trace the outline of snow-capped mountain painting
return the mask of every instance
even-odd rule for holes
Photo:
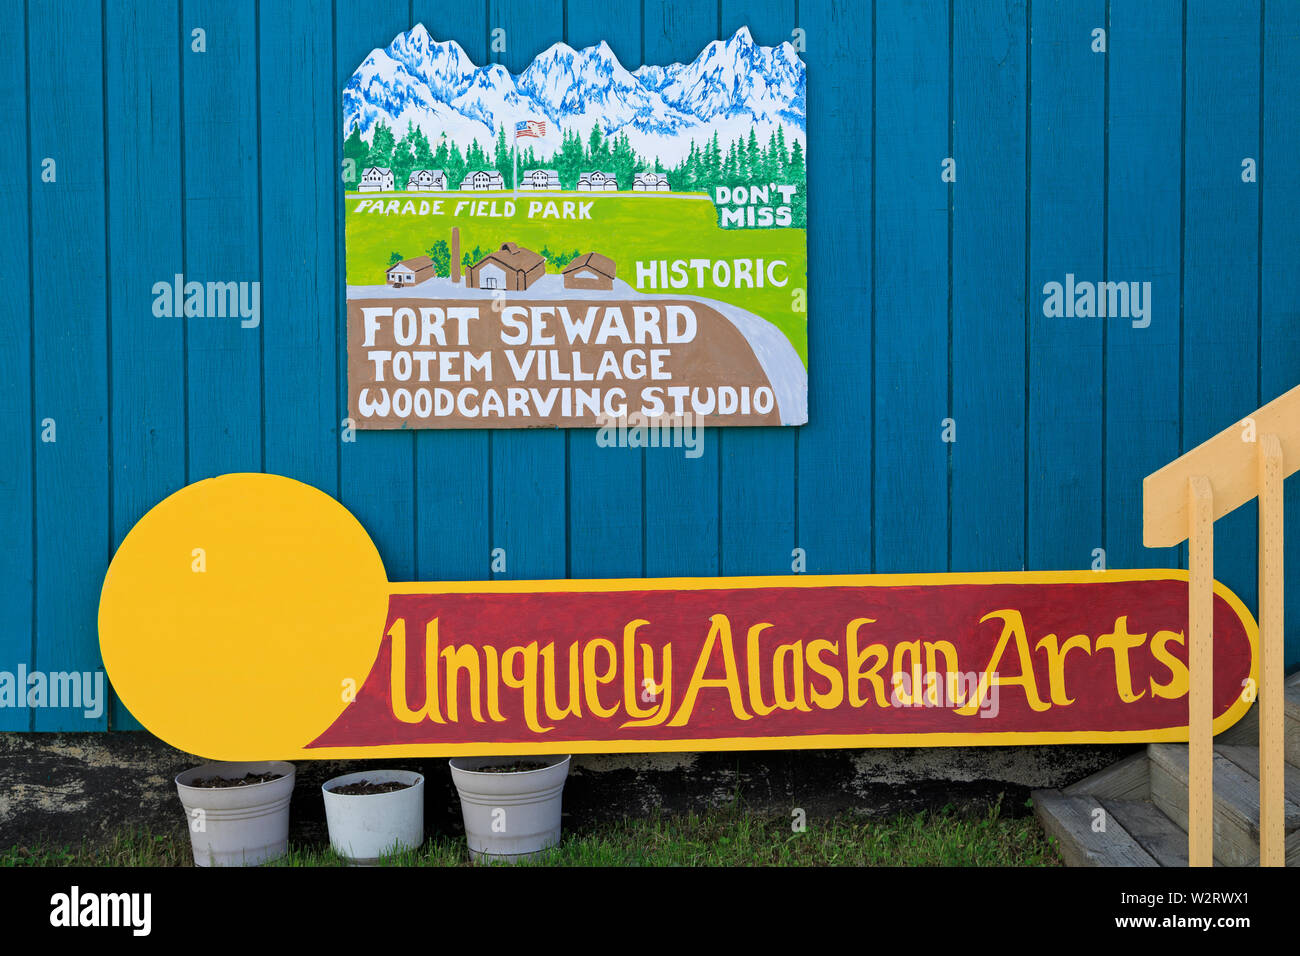
[[[475,142],[489,155],[503,129],[509,140],[516,123],[532,120],[546,123],[546,136],[527,140],[539,162],[560,151],[564,137],[576,134],[586,141],[596,126],[606,140],[623,136],[638,155],[667,169],[683,161],[691,150],[716,139],[723,150],[754,135],[761,144],[777,133],[786,147],[805,146],[805,65],[789,42],[773,47],[757,46],[747,28],[740,28],[730,39],[710,42],[692,62],[626,69],[605,42],[579,50],[559,42],[542,52],[521,74],[513,75],[500,64],[475,65],[455,41],[434,41],[420,24],[395,38],[387,48],[373,50],[351,77],[343,93],[343,131],[369,142],[380,123],[401,135],[412,126],[434,145],[444,136],[464,152]]]

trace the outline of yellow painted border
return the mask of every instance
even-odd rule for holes
[[[297,756],[319,759],[369,757],[503,755],[570,753],[640,753],[798,749],[874,748],[1186,742],[1189,733],[1185,725],[1136,731],[967,732],[951,733],[851,734],[658,740],[633,739],[526,742],[485,742],[380,745],[372,747],[306,748]],[[392,594],[536,593],[573,593],[693,590],[738,590],[768,588],[891,587],[923,585],[1088,583],[1169,580],[1188,582],[1188,572],[1181,569],[1139,569],[1135,570],[982,572],[783,576],[592,579],[587,580],[454,582],[389,584]],[[1216,580],[1214,592],[1225,600],[1242,622],[1251,650],[1250,680],[1259,687],[1259,628],[1252,614],[1235,593]],[[1213,722],[1216,735],[1239,721],[1252,704],[1239,695],[1233,706]]]
[[[1131,570],[1002,571],[877,574],[800,574],[734,577],[691,577],[469,581],[389,583],[392,594],[592,592],[683,590],[695,591],[743,589],[854,586],[889,587],[925,585],[1085,583],[1162,580],[1189,581],[1188,571],[1181,569],[1135,569]],[[1254,627],[1253,616],[1234,593],[1216,580],[1215,591],[1226,599]]]

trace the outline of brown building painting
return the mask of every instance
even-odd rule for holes
[[[467,284],[468,288],[487,289],[501,289],[507,291],[524,291],[545,273],[545,260],[539,254],[508,241],[497,250],[488,254],[468,269]]]
[[[563,283],[565,288],[589,290],[611,290],[616,273],[615,263],[610,258],[594,252],[589,252],[574,259],[563,271]]]

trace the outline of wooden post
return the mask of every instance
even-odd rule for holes
[[[1259,605],[1260,662],[1259,697],[1260,825],[1260,866],[1285,866],[1283,700],[1284,556],[1283,453],[1278,435],[1269,433],[1258,437]]]
[[[1213,728],[1212,704],[1213,672],[1212,620],[1213,608],[1213,494],[1209,479],[1203,476],[1188,478],[1189,579],[1188,653],[1189,663],[1189,738],[1188,857],[1190,866],[1213,866]]]

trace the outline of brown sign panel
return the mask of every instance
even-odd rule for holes
[[[716,310],[700,302],[669,298],[628,301],[511,298],[507,304],[483,296],[441,300],[415,298],[355,299],[348,302],[349,414],[363,428],[580,426],[638,416],[650,420],[702,418],[716,425],[778,425],[782,423],[771,383],[742,333]]]

